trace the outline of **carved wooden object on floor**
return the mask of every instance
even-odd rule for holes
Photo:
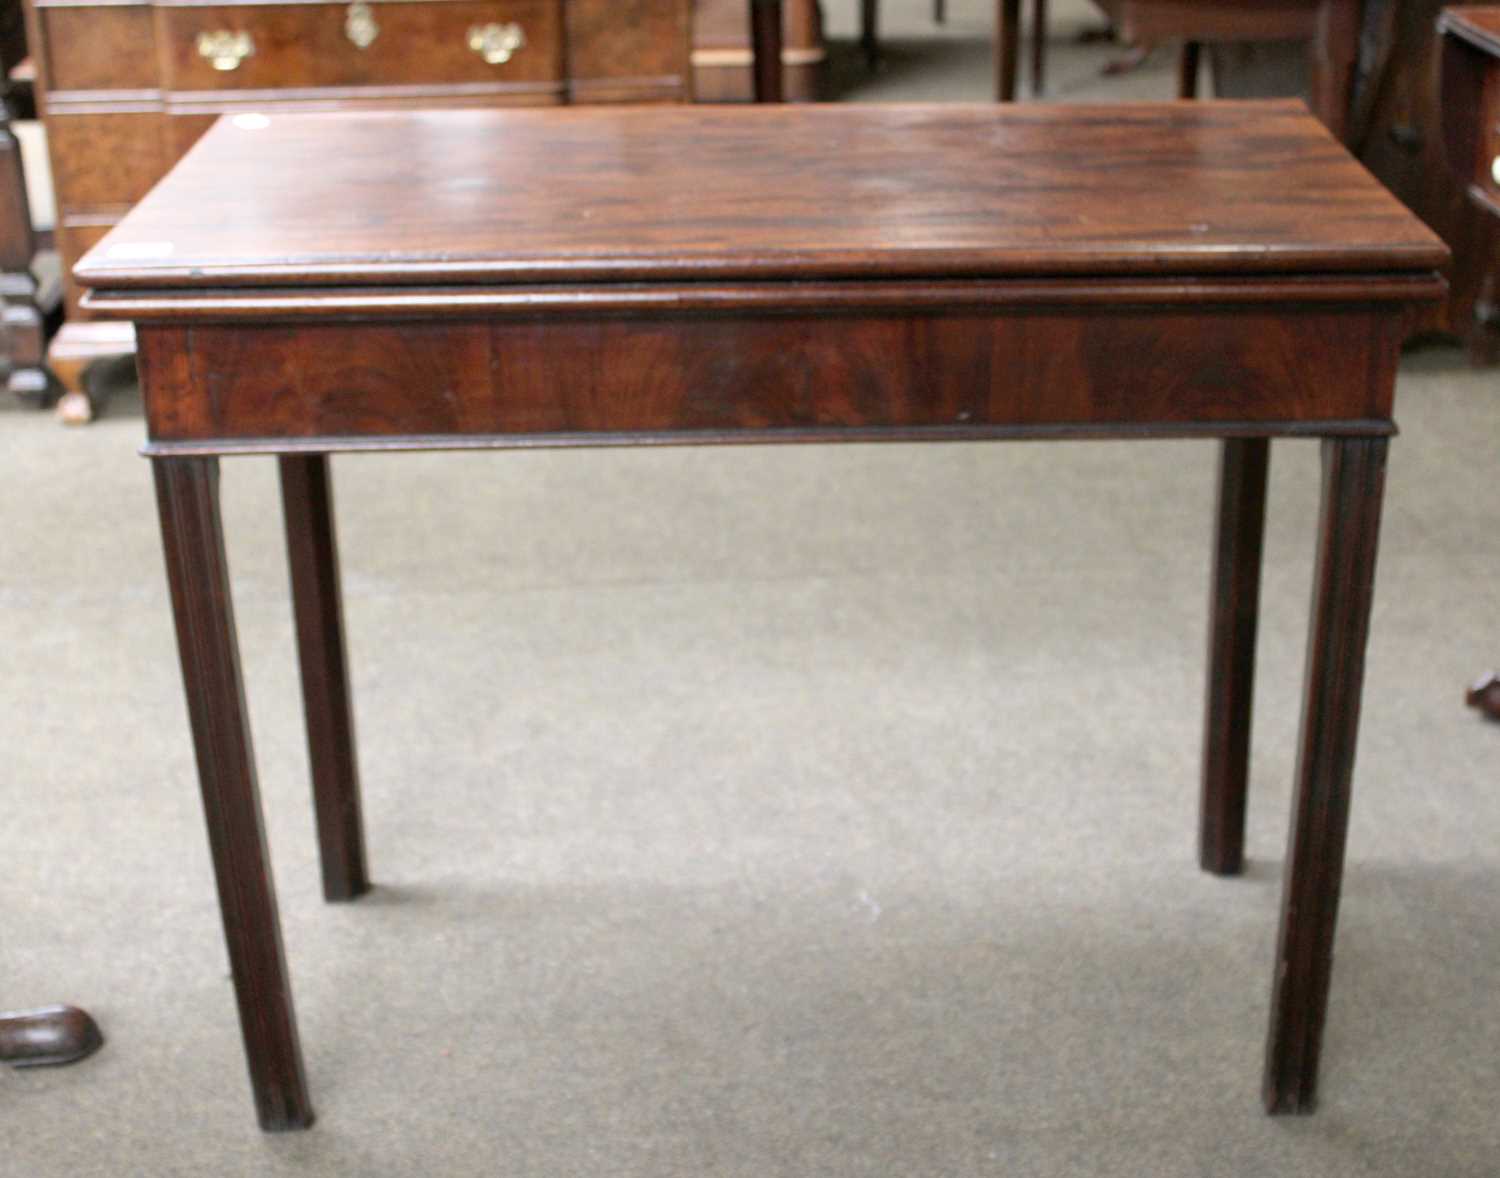
[[[19,1068],[62,1065],[76,1062],[93,1054],[104,1042],[96,1022],[88,1013],[74,1006],[54,1005],[29,1010],[0,1012],[0,1062]]]
[[[1486,675],[1471,687],[1466,694],[1466,703],[1492,720],[1500,720],[1500,671]]]

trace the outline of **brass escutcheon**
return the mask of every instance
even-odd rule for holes
[[[344,29],[347,39],[361,50],[368,48],[378,37],[380,29],[371,6],[363,0],[356,0],[348,6]]]
[[[231,71],[237,69],[243,60],[254,55],[255,51],[254,41],[247,31],[213,30],[199,33],[196,42],[198,55],[210,62],[213,69],[220,71]]]
[[[527,44],[524,29],[517,23],[489,23],[470,27],[467,34],[467,43],[470,49],[480,55],[487,64],[496,65],[508,62],[518,50]]]

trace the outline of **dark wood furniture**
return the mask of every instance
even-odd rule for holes
[[[0,94],[0,369],[10,393],[29,399],[40,399],[48,393],[51,383],[45,365],[45,344],[49,324],[59,305],[57,284],[46,288],[33,269],[38,250],[25,183],[20,144],[12,130],[10,112],[4,96]]]
[[[755,60],[745,0],[695,0],[692,63],[693,98],[700,102],[746,102],[754,99],[753,69]],[[827,58],[820,5],[814,0],[786,0],[784,7],[782,64],[783,92],[787,101],[801,102],[816,101],[821,96],[824,66]]]
[[[996,92],[998,101],[1015,101],[1018,86],[1021,27],[1021,0],[996,0],[995,64]],[[1030,57],[1033,93],[1039,93],[1044,89],[1045,51],[1048,6],[1046,0],[1032,0],[1032,51]],[[878,66],[880,55],[879,26],[879,0],[861,0],[860,43],[870,69]],[[946,21],[946,5],[944,0],[934,0],[933,20],[940,25]]]
[[[691,0],[355,0],[343,3],[290,0],[26,0],[58,203],[58,243],[65,267],[71,267],[221,114],[296,110],[426,108],[681,101],[690,97]],[[79,312],[76,289],[68,289],[68,320],[51,347],[52,365],[73,393],[60,406],[66,420],[87,420],[91,411],[82,391],[83,370],[96,358],[130,352],[132,337],[117,324],[95,324]]]
[[[1445,9],[1437,26],[1443,35],[1441,105],[1446,116],[1442,126],[1447,162],[1474,205],[1494,217],[1500,217],[1500,5]]]
[[[1267,1047],[1265,1104],[1276,1113],[1311,1109],[1329,982],[1398,349],[1410,308],[1440,296],[1444,247],[1365,173],[1298,102],[1114,106],[809,106],[309,115],[224,120],[78,266],[93,311],[136,323],[149,439],[193,737],[257,1110],[265,1128],[303,1127],[312,1119],[279,932],[245,707],[218,498],[218,459],[229,454],[279,457],[327,895],[345,899],[368,887],[338,592],[328,455],[351,452],[754,442],[1185,437],[1223,439],[1203,782],[1202,865],[1229,874],[1241,867],[1255,600],[1269,439],[1320,438],[1324,469],[1302,730]],[[450,161],[443,178],[388,167],[419,148]]]
[[[1017,93],[1021,27],[1021,0],[996,0],[995,65],[996,93],[998,101],[1014,101]],[[1033,0],[1032,17],[1033,36],[1031,62],[1033,92],[1040,93],[1044,87],[1045,45],[1048,6],[1046,0]],[[861,0],[861,25],[860,44],[871,69],[879,63],[879,0]],[[940,24],[946,21],[945,0],[934,0],[933,19]]]
[[[1202,45],[1210,43],[1245,43],[1305,40],[1312,52],[1310,104],[1337,135],[1346,136],[1359,48],[1361,0],[1117,0],[1120,25],[1127,40],[1144,43],[1183,42],[1179,73],[1179,98],[1197,97]]]
[[[72,1006],[55,1005],[23,1011],[0,1012],[0,1061],[18,1068],[61,1065],[76,1062],[92,1054],[102,1046],[103,1038],[96,1023],[87,1012]]]
[[[1356,153],[1377,177],[1449,245],[1453,255],[1449,298],[1429,309],[1415,325],[1419,331],[1443,333],[1467,341],[1476,360],[1492,363],[1500,353],[1500,223],[1469,197],[1469,182],[1458,178],[1445,159],[1444,128],[1455,111],[1442,94],[1442,38],[1437,27],[1443,0],[1387,0],[1379,5],[1367,0],[1371,13],[1365,39],[1374,47],[1354,119]]]
[[[1442,101],[1445,118],[1446,153],[1453,172],[1475,205],[1493,218],[1500,218],[1500,6],[1445,9],[1438,26],[1444,35]],[[1491,719],[1500,720],[1500,673],[1489,673],[1473,685],[1466,694],[1466,702]]]
[[[753,59],[752,79],[753,87],[753,100],[758,103],[779,103],[785,99],[785,71],[783,65],[784,35],[784,6],[781,0],[749,0],[748,8]]]
[[[27,44],[20,0],[0,1],[0,369],[10,393],[38,402],[50,395],[54,383],[45,365],[45,343],[60,322],[61,280],[54,256],[39,258],[45,243],[33,229],[33,219],[26,188],[21,148],[11,125],[12,118],[35,118],[33,87],[29,81],[17,80],[26,73]]]
[[[1132,44],[1182,43],[1178,90],[1180,98],[1197,96],[1201,46],[1206,43],[1308,40],[1312,53],[1312,107],[1339,137],[1346,139],[1359,51],[1361,0],[1108,0],[1103,6],[1109,11],[1123,39]],[[997,97],[1001,101],[1015,100],[1020,38],[1020,0],[998,0],[996,48]],[[1043,31],[1039,25],[1033,50],[1033,71],[1036,87],[1040,90]],[[1045,22],[1045,8],[1035,18]]]
[[[1006,102],[1015,100],[1018,88],[1021,29],[1021,0],[996,0],[996,31],[994,43],[996,96],[998,101]],[[1033,41],[1031,60],[1033,92],[1040,93],[1044,86],[1044,66],[1047,13],[1046,0],[1034,0],[1032,17]]]

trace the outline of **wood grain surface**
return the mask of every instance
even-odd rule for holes
[[[1394,311],[1266,310],[1250,307],[1218,312],[1110,309],[1010,315],[747,315],[498,322],[142,325],[139,356],[153,440],[314,436],[501,435],[918,427],[1264,423],[1268,433],[1284,422],[1388,421],[1399,327]]]
[[[574,282],[846,277],[984,278],[1069,274],[1200,275],[1248,272],[1286,274],[1432,270],[1446,261],[1442,243],[1365,173],[1299,103],[1276,102],[1108,106],[842,106],[308,114],[222,120],[75,270],[79,281],[98,290],[192,286]]]

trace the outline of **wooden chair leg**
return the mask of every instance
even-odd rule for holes
[[[1210,631],[1200,821],[1200,863],[1204,870],[1224,876],[1242,872],[1257,628],[1269,449],[1267,438],[1225,439],[1221,452],[1215,551],[1210,608]]]
[[[1344,0],[1320,0],[1316,34],[1313,39],[1310,87],[1310,103],[1314,111],[1337,137],[1348,143],[1352,132],[1351,123],[1359,71],[1359,50],[1364,6]]]
[[[1365,654],[1372,599],[1387,445],[1386,438],[1337,438],[1323,440],[1322,501],[1300,743],[1271,1006],[1264,1084],[1265,1106],[1270,1113],[1308,1113],[1314,1108],[1320,1051],[1329,993],[1338,904],[1344,861]]]
[[[350,901],[369,890],[355,741],[345,645],[340,581],[328,457],[321,454],[281,456],[279,466],[314,802],[321,856],[324,896],[329,901]]]
[[[873,70],[878,65],[880,53],[879,44],[879,9],[878,0],[862,0],[861,9],[861,45],[869,68]]]
[[[1017,88],[1020,28],[1020,0],[997,0],[996,32],[994,46],[997,102],[1010,102],[1015,100]]]
[[[1182,45],[1179,58],[1178,95],[1179,99],[1194,99],[1198,97],[1200,68],[1201,64],[1201,45],[1197,42],[1188,41]]]
[[[1034,97],[1041,95],[1045,89],[1045,62],[1047,43],[1048,9],[1048,0],[1034,0],[1032,28],[1031,64],[1032,93]]]
[[[258,787],[242,682],[218,498],[218,462],[212,457],[157,458],[153,462],[170,591],[212,857],[254,1098],[261,1127],[268,1130],[303,1128],[313,1122],[281,938],[274,886],[265,842]]]

